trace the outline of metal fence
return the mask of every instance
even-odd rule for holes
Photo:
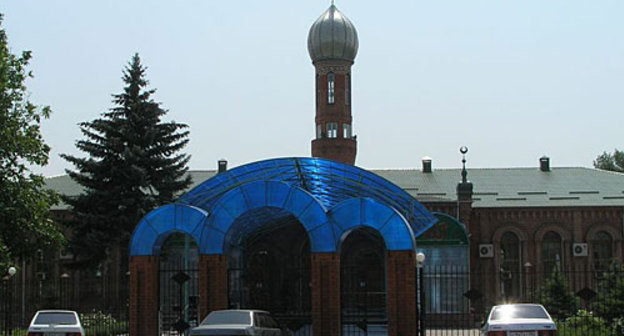
[[[559,266],[550,271],[527,268],[517,271],[501,269],[496,272],[472,272],[464,267],[427,267],[423,268],[424,288],[424,312],[423,317],[425,328],[424,335],[477,335],[481,325],[486,319],[490,309],[494,305],[506,303],[538,303],[544,305],[556,322],[560,336],[615,336],[624,335],[624,268],[617,265],[599,268],[589,265],[577,265],[566,268]]]
[[[129,330],[129,324],[127,300],[127,286],[122,286],[113,293],[101,277],[93,277],[73,278],[65,274],[57,279],[38,277],[28,280],[19,276],[3,278],[0,287],[0,336],[17,335],[25,335],[29,324],[36,311],[47,309],[60,309],[73,310],[79,313],[84,328],[87,335],[94,336],[127,335]]]
[[[584,265],[554,268],[551,272],[526,268],[515,272],[502,269],[495,272],[475,272],[463,267],[424,267],[417,283],[419,295],[415,297],[421,318],[419,335],[446,336],[478,335],[480,327],[492,306],[500,303],[529,302],[543,304],[558,324],[559,336],[609,336],[624,335],[624,269],[620,266],[598,267]],[[128,319],[127,290],[125,286],[114,293],[97,277],[61,277],[57,279],[34,279],[27,283],[17,276],[4,278],[0,285],[0,335],[23,335],[34,313],[40,309],[60,308],[79,311],[88,335],[125,335],[129,332]],[[382,335],[386,333],[385,294],[372,291],[351,291],[342,295],[343,335]],[[311,335],[311,322],[309,310],[276,310],[273,315],[294,335]],[[271,295],[278,296],[284,292],[275,290]]]

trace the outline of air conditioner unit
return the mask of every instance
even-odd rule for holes
[[[574,243],[573,246],[573,256],[578,257],[584,257],[588,256],[588,244],[586,243]]]
[[[73,259],[73,254],[68,250],[61,250],[60,252],[59,259],[64,260],[68,260]]]
[[[494,255],[494,249],[493,244],[480,244],[479,247],[479,257],[482,258],[492,258]]]

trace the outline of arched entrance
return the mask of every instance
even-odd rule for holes
[[[385,300],[372,298],[368,305],[377,314],[386,314],[388,335],[414,334],[416,330],[415,298],[415,237],[434,223],[433,216],[401,188],[374,174],[353,166],[316,158],[288,158],[256,162],[221,173],[205,181],[180,198],[177,203],[164,206],[148,213],[137,226],[131,241],[130,304],[131,335],[158,335],[159,307],[159,268],[168,269],[160,261],[162,247],[167,247],[165,239],[174,232],[185,233],[193,238],[199,251],[199,320],[214,310],[232,307],[264,308],[279,316],[311,315],[304,326],[301,321],[281,321],[292,330],[312,331],[318,335],[333,335],[341,329],[341,251],[345,252],[346,266],[375,261],[377,269],[386,271],[360,280],[362,273],[346,271],[345,277],[350,279],[346,292],[352,292],[362,284],[366,286],[365,296],[385,296]],[[351,309],[354,304],[346,303],[345,310]]]
[[[296,217],[281,209],[272,207],[265,207],[249,211],[235,220],[228,232],[225,251],[228,262],[228,307],[239,309],[260,309],[269,311],[286,327],[294,332],[311,323],[310,272],[310,243],[306,230]]]
[[[383,238],[379,233],[367,226],[351,231],[341,245],[341,311],[343,330],[344,335],[364,335],[368,332],[386,332],[387,319],[386,308],[386,250]]]
[[[199,289],[199,261],[198,246],[190,235],[182,233],[174,233],[168,236],[160,249],[159,262],[159,306],[158,311],[160,335],[176,335],[187,334],[190,327],[198,326],[199,321],[198,309]]]

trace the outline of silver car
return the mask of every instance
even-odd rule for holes
[[[75,311],[63,310],[41,310],[36,312],[28,328],[28,335],[37,336],[84,336],[85,333],[78,315]]]
[[[494,306],[491,310],[487,321],[481,330],[481,336],[557,336],[557,329],[556,325],[544,307],[538,304],[506,304],[502,305]]]
[[[190,333],[191,336],[206,335],[251,335],[274,336],[282,336],[282,332],[278,324],[271,316],[268,312],[259,310],[221,310],[211,312],[201,323],[200,325],[192,329]]]

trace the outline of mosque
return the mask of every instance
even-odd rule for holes
[[[462,146],[463,166],[458,169],[436,169],[431,159],[425,158],[418,169],[365,170],[356,166],[357,142],[353,129],[351,74],[358,50],[358,36],[354,24],[332,4],[311,26],[308,37],[308,50],[316,73],[316,137],[311,142],[312,157],[269,159],[227,169],[227,162],[220,160],[217,171],[190,171],[195,185],[175,202],[153,210],[138,223],[131,242],[129,283],[131,335],[154,335],[167,328],[185,329],[213,310],[231,308],[256,308],[269,310],[298,334],[335,335],[341,330],[376,328],[389,335],[416,335],[420,316],[449,316],[472,323],[471,314],[501,299],[521,298],[531,290],[526,287],[530,275],[557,268],[572,271],[582,267],[603,267],[613,259],[621,260],[624,213],[624,175],[588,168],[552,167],[549,157],[540,157],[535,167],[466,169],[466,148]],[[67,176],[47,181],[60,192],[74,190]],[[576,291],[588,285],[580,282],[572,285]],[[418,268],[432,271],[418,277]],[[420,290],[426,295],[418,300]]]

